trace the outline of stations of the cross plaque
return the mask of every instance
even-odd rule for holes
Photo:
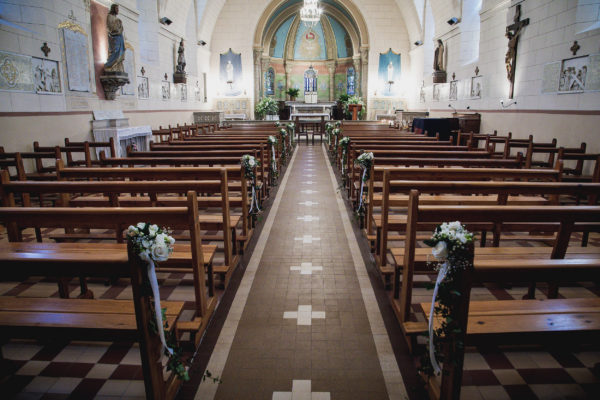
[[[509,97],[511,100],[514,96],[514,90],[515,72],[518,40],[523,28],[529,24],[529,18],[520,21],[521,11],[521,5],[517,5],[516,7],[514,19],[512,24],[506,27],[506,32],[505,36],[509,39],[508,48],[505,59],[508,79],[510,83],[510,88]]]

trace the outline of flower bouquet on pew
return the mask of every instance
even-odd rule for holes
[[[282,139],[282,152],[281,156],[282,160],[282,163],[286,163],[288,155],[287,142],[287,140],[288,132],[286,128],[281,128],[279,131],[280,134]]]
[[[150,329],[159,335],[163,347],[164,355],[168,357],[167,366],[167,371],[173,371],[178,378],[185,381],[189,380],[188,368],[182,360],[182,350],[178,346],[175,330],[170,329],[166,316],[166,309],[161,308],[160,301],[160,296],[156,274],[156,263],[166,261],[172,253],[175,240],[167,229],[161,228],[154,224],[141,222],[134,226],[130,225],[127,231],[127,237],[131,244],[134,251],[148,266],[148,272],[147,277],[153,299],[150,312],[156,317],[150,321]]]
[[[347,160],[347,153],[350,142],[350,137],[347,136],[340,139],[339,144],[342,150],[341,165],[341,173],[343,185],[345,188],[347,181],[346,183],[347,178],[345,169]]]
[[[359,155],[353,163],[362,169],[361,180],[361,184],[360,191],[358,199],[358,206],[356,210],[356,214],[361,222],[361,229],[365,213],[364,194],[364,186],[370,177],[370,172],[374,157],[373,152],[363,152],[360,156]],[[352,185],[352,181],[348,184]]]
[[[241,165],[244,170],[244,175],[247,180],[249,180],[251,187],[251,203],[249,213],[254,218],[257,213],[261,211],[258,200],[257,195],[257,191],[256,168],[261,164],[254,156],[246,154],[242,156],[241,161]]]
[[[276,158],[275,154],[276,152],[275,148],[278,142],[277,138],[274,136],[269,136],[268,139],[268,143],[271,147],[271,151],[270,170],[270,174],[271,184],[275,186],[276,180],[277,178],[279,173],[277,167]]]
[[[464,337],[464,333],[460,323],[460,311],[456,304],[465,300],[463,290],[463,272],[473,267],[474,245],[474,235],[458,221],[438,225],[431,238],[423,242],[432,249],[432,254],[436,260],[432,264],[438,275],[434,286],[429,321],[429,327],[428,355],[423,358],[421,364],[422,371],[430,376],[440,374],[441,370],[438,360],[445,363],[456,363],[458,360],[444,359],[444,346],[450,358],[455,353],[454,349],[464,346],[463,341],[455,339]],[[440,319],[441,323],[438,328],[434,328],[433,321]]]

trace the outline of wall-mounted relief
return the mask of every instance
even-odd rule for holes
[[[577,57],[563,60],[561,67],[558,90],[559,93],[576,93],[583,92],[585,88],[588,71],[588,56],[584,56],[582,57]]]
[[[187,102],[188,95],[188,91],[187,84],[180,84],[180,100],[183,102]]]
[[[449,100],[457,100],[458,98],[458,81],[456,80],[454,80],[450,82],[449,87]]]
[[[433,93],[432,95],[433,101],[440,101],[440,96],[441,88],[442,84],[434,84],[433,87]]]
[[[34,84],[32,70],[32,61],[31,57],[13,53],[0,51],[0,90],[19,91],[32,92],[34,89]]]
[[[149,97],[149,82],[148,77],[142,76],[137,76],[138,88],[138,98],[141,99],[148,99]]]
[[[471,78],[470,94],[470,98],[477,99],[481,98],[482,94],[483,84],[483,76],[476,76]]]
[[[34,82],[34,91],[39,94],[62,94],[62,89],[59,66],[57,61],[32,57],[32,62]]]
[[[237,96],[242,94],[242,70],[241,53],[234,53],[230,47],[227,53],[220,54],[220,82],[222,89],[222,93],[226,96]]]
[[[162,81],[161,84],[161,96],[162,100],[166,101],[170,99],[171,97],[171,95],[170,82],[166,81]]]
[[[379,94],[385,96],[395,96],[399,95],[400,89],[401,65],[401,57],[400,53],[395,53],[391,48],[385,53],[380,53],[379,58],[378,78],[379,80]]]
[[[71,91],[90,92],[90,71],[88,47],[88,35],[82,27],[71,20],[66,20],[57,26],[61,32],[63,51],[66,70],[68,89]]]

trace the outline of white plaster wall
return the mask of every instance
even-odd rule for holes
[[[435,38],[442,37],[446,46],[448,82],[453,72],[459,80],[459,101],[448,101],[447,94],[438,102],[432,101],[432,87],[431,68],[426,62],[416,80],[425,80],[427,97],[427,103],[419,103],[418,89],[411,95],[410,109],[431,110],[433,116],[449,115],[449,103],[458,110],[478,111],[482,113],[482,131],[489,132],[496,129],[502,132],[512,131],[515,137],[525,137],[532,133],[538,141],[546,141],[556,137],[562,146],[578,145],[582,141],[587,141],[589,150],[600,152],[600,145],[596,138],[599,132],[597,115],[587,113],[571,114],[577,110],[600,111],[600,92],[589,92],[577,94],[541,94],[544,64],[573,57],[569,49],[576,39],[581,47],[576,55],[580,56],[600,52],[600,29],[578,34],[577,14],[588,5],[596,1],[538,0],[483,0],[480,15],[480,39],[478,61],[464,65],[461,61],[460,50],[462,30],[460,23],[452,29],[445,21],[461,12],[455,1],[432,0],[433,16],[436,22]],[[505,58],[508,41],[505,36],[506,26],[512,22],[515,4],[522,4],[521,19],[530,18],[530,24],[524,30],[518,46],[515,86],[515,99],[518,103],[503,111],[499,99],[508,100],[509,83],[506,77]],[[484,78],[482,99],[461,98],[461,86],[467,86],[477,65]]]

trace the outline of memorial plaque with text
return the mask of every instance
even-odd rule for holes
[[[68,88],[72,91],[89,92],[90,88],[90,79],[88,53],[88,37],[83,33],[66,28],[62,29],[63,34],[67,73]]]

